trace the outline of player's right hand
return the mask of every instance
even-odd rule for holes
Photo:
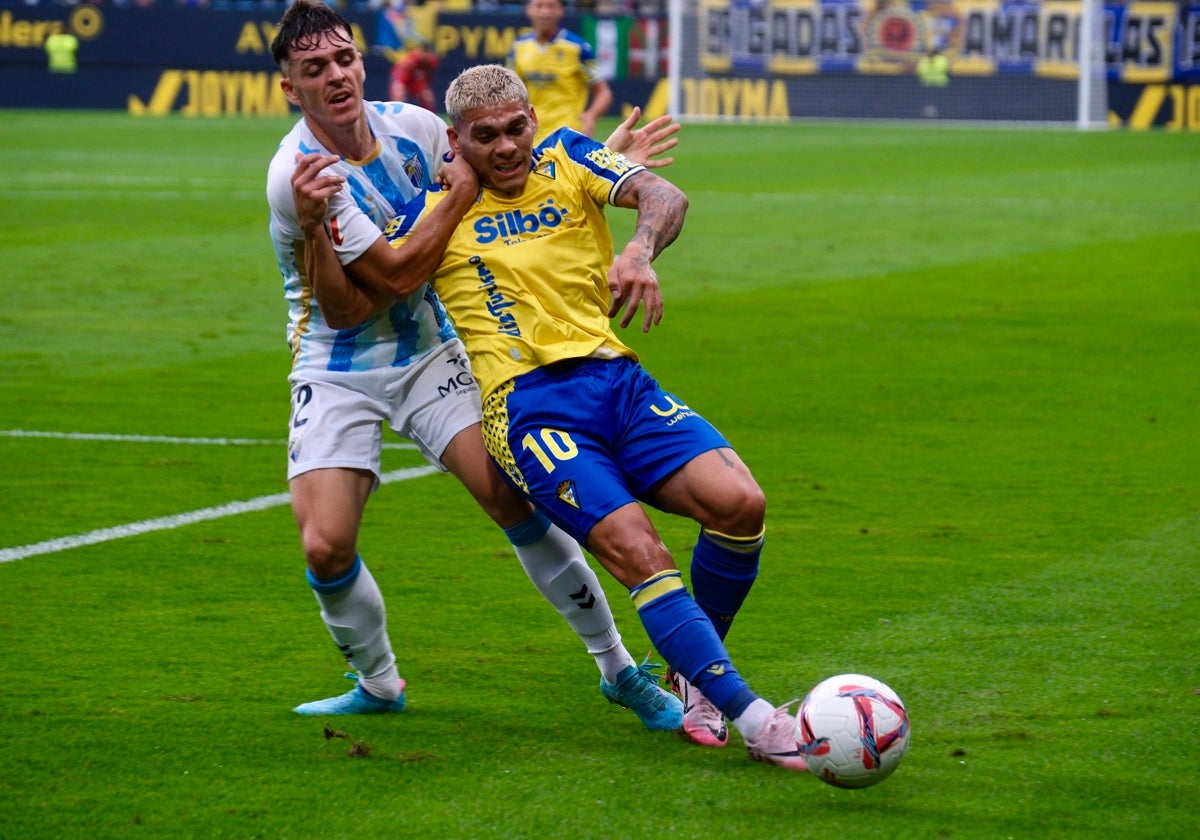
[[[664,303],[657,276],[645,254],[631,243],[621,254],[617,255],[608,272],[608,284],[611,295],[611,302],[607,317],[614,318],[625,309],[619,323],[622,328],[628,328],[640,306],[642,310],[642,331],[647,334],[653,326],[660,324],[663,315]]]
[[[296,156],[296,167],[291,177],[291,181],[298,220],[302,231],[309,232],[324,224],[328,211],[329,199],[343,188],[345,180],[342,176],[320,174],[324,169],[340,161],[340,157],[336,155],[324,155],[317,153],[310,153]]]

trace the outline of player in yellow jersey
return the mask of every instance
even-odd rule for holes
[[[437,207],[437,216],[462,215],[430,280],[462,336],[484,395],[484,436],[489,452],[508,480],[589,551],[628,590],[650,639],[672,668],[675,685],[687,698],[683,732],[694,742],[724,746],[727,718],[742,735],[751,758],[795,770],[805,769],[786,704],[777,708],[754,692],[735,668],[724,645],[725,634],[756,579],[764,535],[765,497],[750,472],[721,434],[677,395],[665,391],[639,364],[635,353],[617,338],[609,319],[619,315],[624,328],[642,308],[642,328],[646,332],[662,318],[662,296],[651,262],[679,235],[688,203],[683,193],[662,178],[577,132],[562,128],[534,149],[537,116],[517,75],[501,66],[482,65],[465,70],[448,88],[449,138],[455,157],[442,171],[443,189],[432,188],[403,207],[386,232],[397,249],[390,265],[339,264],[326,227],[324,195],[339,188],[338,179],[318,173],[336,160],[329,156],[302,157],[292,181],[311,279],[321,294],[358,306],[379,308],[411,291],[413,270],[429,251],[423,221]],[[700,528],[690,567],[694,600],[642,504],[696,520]],[[638,210],[633,236],[614,260],[604,212],[609,204]]]
[[[608,111],[613,99],[609,84],[601,77],[593,47],[580,36],[561,27],[564,9],[562,0],[529,0],[524,9],[533,30],[516,38],[506,61],[527,86],[531,103],[539,116],[540,131],[533,139],[538,144],[557,128],[569,127],[591,137],[594,133],[596,120]]]

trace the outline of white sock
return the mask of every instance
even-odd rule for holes
[[[334,592],[322,591],[319,580],[313,588],[314,594],[321,609],[321,615],[331,635],[351,666],[358,672],[360,685],[370,693],[384,700],[395,700],[399,695],[399,678],[394,655],[387,633],[386,611],[382,595],[376,582],[366,566],[359,560],[357,573],[349,584]],[[310,573],[310,585],[314,582]]]
[[[593,656],[604,680],[615,685],[619,672],[635,662],[623,645],[604,592],[596,575],[587,563],[577,542],[556,526],[552,525],[540,539],[523,545],[514,545],[514,549],[526,573],[537,589],[559,612],[584,643],[587,649]]]
[[[737,718],[733,719],[732,723],[745,740],[756,736],[775,709],[766,699],[758,698],[751,703]]]

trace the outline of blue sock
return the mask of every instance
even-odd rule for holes
[[[505,534],[514,546],[521,547],[538,541],[544,536],[551,526],[550,520],[540,511],[534,510],[529,517],[513,526],[503,529]]]
[[[756,580],[764,537],[763,532],[752,538],[731,537],[702,528],[693,552],[690,574],[693,594],[696,602],[713,623],[719,637],[724,640],[736,615]]]
[[[654,648],[680,673],[730,719],[738,717],[757,697],[733,666],[722,642],[712,624],[688,593],[677,570],[669,570],[657,574],[631,590],[631,597]]]
[[[350,587],[358,576],[362,567],[361,556],[357,555],[351,568],[341,575],[331,579],[318,579],[309,568],[306,572],[307,580],[314,591],[324,595],[334,594]]]

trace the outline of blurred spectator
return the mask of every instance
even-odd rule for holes
[[[431,111],[438,111],[431,85],[440,59],[434,48],[434,36],[441,0],[390,0],[387,7],[380,11],[377,26],[377,48],[392,65],[389,86],[389,100],[417,103]]]
[[[916,73],[923,85],[931,87],[943,87],[948,85],[949,79],[949,61],[936,45],[916,63]]]
[[[44,48],[48,57],[48,70],[53,73],[75,73],[77,69],[77,60],[76,55],[79,44],[77,37],[69,31],[60,31],[49,35],[44,42]]]

